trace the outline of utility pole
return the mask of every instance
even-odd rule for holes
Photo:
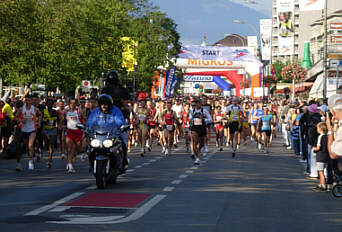
[[[327,31],[328,33],[327,26],[327,11],[328,9],[327,4],[327,0],[325,0],[324,13],[324,48],[323,67],[324,74],[323,79],[323,100],[326,100],[327,96],[327,85],[328,67],[328,54],[327,50],[328,46],[327,47],[328,36]]]

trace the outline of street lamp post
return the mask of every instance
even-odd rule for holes
[[[235,23],[241,24],[245,24],[249,26],[254,32],[256,36],[258,42],[258,33],[254,25],[251,24],[242,20],[241,20],[236,19],[232,21]],[[263,96],[264,94],[264,80],[262,81],[263,89]],[[257,55],[258,53],[258,43],[257,45]],[[244,87],[244,92],[245,90],[245,85]]]

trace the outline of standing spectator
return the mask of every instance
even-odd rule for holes
[[[327,189],[326,185],[326,181],[324,173],[324,170],[327,166],[329,156],[328,147],[328,141],[326,133],[327,133],[327,124],[323,122],[321,122],[317,124],[317,131],[319,135],[318,139],[317,144],[313,151],[316,153],[316,168],[319,174],[320,182],[321,183],[312,190],[319,191],[326,191]]]
[[[335,94],[329,98],[329,105],[328,103],[332,116],[328,112],[327,115],[328,143],[328,147],[330,156],[332,159],[336,159],[342,156],[342,94]],[[335,137],[334,135],[332,122],[333,124],[336,120],[337,121],[339,126]]]
[[[318,137],[317,128],[317,124],[322,121],[321,120],[321,116],[318,109],[317,105],[315,101],[310,101],[307,110],[304,114],[301,120],[304,129],[303,133],[304,133],[307,141],[306,141],[308,145],[307,158],[307,173],[308,173],[310,177],[316,178],[316,172],[315,167],[311,165],[311,161],[315,162],[315,158],[311,156],[312,150],[315,145],[316,145]]]

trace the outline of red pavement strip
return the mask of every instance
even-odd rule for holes
[[[149,197],[151,195],[149,194],[136,194],[114,193],[90,193],[78,199],[67,204],[67,206],[71,206],[88,207],[103,207],[124,208],[134,208]]]

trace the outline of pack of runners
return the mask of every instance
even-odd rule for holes
[[[208,155],[211,138],[216,137],[217,152],[221,152],[226,149],[224,145],[228,146],[228,150],[234,158],[240,148],[242,139],[244,146],[250,140],[261,150],[268,154],[270,145],[275,134],[278,121],[277,102],[266,103],[245,98],[229,97],[210,97],[204,96],[200,98],[188,97],[183,96],[166,100],[152,99],[126,101],[121,109],[131,129],[127,134],[128,142],[128,153],[139,150],[139,155],[143,157],[153,150],[159,152],[165,156],[172,155],[174,150],[184,149],[194,160],[194,164],[200,164],[200,154],[204,156]],[[48,153],[46,167],[51,169],[54,153],[59,153],[61,159],[66,159],[66,170],[70,173],[75,172],[73,164],[78,154],[83,161],[87,158],[86,152],[87,148],[83,132],[75,126],[79,123],[86,123],[88,117],[97,106],[97,99],[89,96],[82,96],[77,98],[55,97],[39,97],[35,95],[31,95],[27,92],[20,100],[6,96],[0,101],[1,113],[0,119],[2,146],[3,152],[14,152],[17,159],[17,171],[22,170],[21,161],[22,154],[28,154],[28,170],[35,170],[35,162],[40,162],[44,151]]]

